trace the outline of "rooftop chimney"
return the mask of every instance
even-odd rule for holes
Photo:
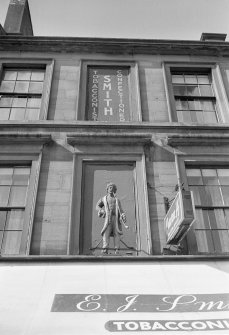
[[[202,33],[200,40],[202,41],[215,42],[224,42],[226,38],[227,34],[215,33]]]
[[[29,7],[28,0],[10,0],[10,3],[8,9],[4,26],[4,30],[5,30],[7,34],[17,34],[27,36],[33,36],[33,31],[30,13]]]

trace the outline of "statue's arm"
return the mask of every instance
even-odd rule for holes
[[[122,208],[120,200],[118,200],[120,215],[125,224],[126,220],[126,215],[123,209]]]

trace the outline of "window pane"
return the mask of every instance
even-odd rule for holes
[[[194,101],[194,99],[192,100],[188,100],[189,108],[189,110],[201,110],[201,108],[200,101],[196,99]]]
[[[4,78],[3,78],[4,80],[15,81],[17,76],[17,71],[10,71],[6,70],[4,73]]]
[[[225,214],[226,224],[226,228],[229,229],[229,209],[226,209],[224,210]]]
[[[216,252],[218,253],[225,252],[229,252],[229,234],[228,230],[213,230],[212,233],[215,249]]]
[[[0,231],[4,230],[5,228],[6,220],[7,212],[5,211],[0,211]]]
[[[29,82],[25,81],[19,81],[17,82],[16,83],[15,88],[15,92],[22,93],[28,93],[29,86]]]
[[[30,174],[30,168],[24,167],[20,167],[22,168],[16,168],[14,169],[13,180],[13,185],[28,185]]]
[[[198,111],[194,112],[196,113],[196,118],[198,123],[203,124],[204,122],[204,115],[202,111]]]
[[[210,83],[210,79],[208,75],[197,75],[198,79],[198,83],[201,84],[209,84]]]
[[[208,211],[210,226],[211,229],[217,229],[221,227],[225,228],[225,218],[223,209],[217,209],[213,210],[208,210]]]
[[[19,254],[20,247],[21,241],[22,232],[20,231],[6,231],[3,238],[2,253],[4,255],[15,255]]]
[[[227,206],[229,206],[229,186],[223,186],[221,187],[224,201],[224,204]]]
[[[213,101],[209,100],[203,100],[205,101],[201,101],[201,108],[205,111],[215,111],[215,109]]]
[[[10,110],[10,108],[0,108],[0,120],[9,120]]]
[[[12,185],[12,178],[13,172],[13,168],[0,168],[0,185]]]
[[[197,114],[201,114],[201,112],[192,111],[190,112],[191,118],[191,122],[196,123],[198,122],[198,119]]]
[[[206,186],[205,189],[206,189],[206,193],[208,201],[207,205],[210,206],[222,206],[223,204],[222,196],[221,195],[220,188],[216,186]]]
[[[197,84],[197,79],[196,75],[185,75],[185,83],[190,84]]]
[[[212,89],[210,85],[201,85],[199,86],[200,88],[201,96],[213,96],[213,94]]]
[[[201,173],[200,169],[188,169],[186,170],[188,182],[189,185],[203,185]]]
[[[2,92],[6,92],[10,93],[14,91],[15,83],[14,81],[2,81],[0,88],[1,93]]]
[[[186,87],[183,85],[175,85],[173,86],[174,94],[175,95],[182,96],[187,95],[186,92]]]
[[[44,81],[44,73],[45,75],[44,71],[34,71],[32,72],[31,81]]]
[[[205,192],[203,187],[201,186],[190,186],[190,190],[193,191],[194,198],[194,202],[196,206],[199,205],[203,205],[204,203],[203,204],[203,199],[205,199]]]
[[[218,178],[217,174],[215,169],[202,169],[203,181],[205,185],[219,185]]]
[[[182,75],[172,75],[172,83],[184,83],[184,76]]]
[[[11,210],[10,212],[9,210],[7,217],[7,221],[5,230],[21,230],[23,229],[24,215],[24,210]]]
[[[206,210],[198,209],[196,209],[196,222],[194,224],[194,228],[197,229],[208,229],[210,228],[208,215]]]
[[[41,98],[36,98],[32,97],[34,98],[28,98],[27,108],[40,108],[41,104]]]
[[[11,107],[12,103],[12,99],[13,99],[12,97],[2,96],[0,99],[0,107]]]
[[[181,111],[177,110],[177,114],[178,122],[184,122],[183,119],[183,111]]]
[[[205,111],[203,115],[204,115],[205,123],[218,123],[217,117],[215,111],[213,112],[209,112]]]
[[[25,206],[26,197],[27,191],[27,187],[21,186],[12,186],[11,189],[9,203],[10,206],[21,207]]]
[[[214,246],[212,238],[211,231],[207,230],[196,230],[195,233],[197,242],[198,252],[203,253],[214,253]]]
[[[10,192],[10,186],[0,186],[0,207],[7,207],[8,205],[9,196]]]
[[[182,111],[182,116],[183,120],[182,121],[187,123],[191,123],[191,118],[190,111]]]
[[[23,108],[12,108],[10,116],[10,120],[24,120],[25,116],[25,109]]]
[[[29,81],[31,76],[31,71],[19,71],[18,73],[17,80],[20,81]]]
[[[188,102],[187,100],[176,99],[176,109],[179,110],[187,110],[189,109]]]
[[[40,109],[27,109],[26,112],[25,116],[25,120],[39,120]]]
[[[26,107],[27,102],[27,98],[23,98],[19,97],[20,98],[14,98],[13,101],[12,107]]]
[[[176,99],[175,101],[176,105],[176,110],[182,110],[181,104],[181,100],[180,99]]]
[[[187,95],[192,96],[199,96],[200,94],[199,95],[199,90],[197,85],[188,85],[190,86],[186,86],[187,91]]]
[[[219,177],[219,181],[221,185],[229,185],[229,169],[217,169],[218,177]]]
[[[30,82],[29,91],[29,93],[37,93],[41,94],[43,90],[43,82]]]
[[[10,116],[10,120],[24,120],[25,118],[25,108],[12,108],[11,111]]]
[[[225,213],[224,209],[215,209],[211,211],[208,212],[212,212],[209,216],[210,220],[210,224],[212,229],[222,229],[229,228],[229,226],[227,225]]]

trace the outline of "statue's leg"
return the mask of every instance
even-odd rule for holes
[[[110,241],[111,228],[112,228],[110,224],[109,224],[106,229],[103,235],[103,244],[102,248],[103,248],[102,252],[103,254],[107,254],[108,253],[108,249]]]
[[[115,254],[119,254],[120,244],[120,236],[118,232],[117,232],[115,228],[113,230],[114,240]],[[115,223],[114,224],[115,226]]]

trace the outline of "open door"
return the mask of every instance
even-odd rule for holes
[[[99,218],[96,209],[97,201],[106,195],[106,187],[107,183],[112,182],[116,184],[117,188],[117,196],[121,203],[123,209],[126,214],[127,220],[126,224],[129,228],[122,227],[123,235],[121,235],[120,250],[119,255],[137,255],[137,233],[138,229],[136,216],[135,195],[135,163],[119,163],[114,162],[110,163],[95,163],[87,162],[83,164],[82,204],[81,213],[80,239],[81,243],[81,254],[88,255],[101,255],[102,249],[102,239],[101,232],[104,222],[104,218]],[[108,252],[108,255],[114,255],[114,240],[111,236]]]

